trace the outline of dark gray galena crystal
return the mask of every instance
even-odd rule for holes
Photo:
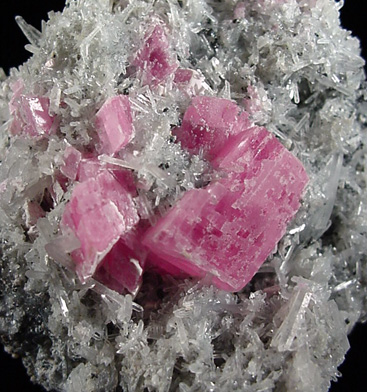
[[[181,0],[119,0],[70,0],[62,13],[51,13],[40,33],[19,17],[17,21],[30,42],[27,48],[34,56],[0,82],[0,236],[1,240],[0,283],[0,334],[7,351],[20,355],[32,379],[49,390],[66,391],[285,391],[326,391],[349,347],[347,335],[358,321],[366,321],[367,253],[366,231],[366,157],[367,93],[359,42],[340,27],[339,12],[342,3],[331,0]],[[118,292],[93,277],[82,283],[75,272],[71,255],[78,247],[76,239],[60,232],[60,222],[78,180],[62,173],[66,149],[72,147],[86,157],[99,147],[95,116],[107,100],[116,95],[128,95],[134,116],[134,140],[114,156],[103,155],[98,162],[131,170],[139,194],[133,198],[139,215],[152,224],[190,190],[202,188],[218,177],[201,153],[190,155],[172,138],[172,130],[179,126],[193,94],[231,100],[248,113],[252,126],[263,126],[302,162],[310,179],[301,206],[276,248],[246,287],[238,293],[225,292],[211,285],[210,277],[182,279],[148,270],[134,293]],[[179,92],[170,76],[146,62],[139,62],[137,55],[156,26],[162,26],[173,61],[163,58],[169,71],[176,66],[195,73],[186,91]]]

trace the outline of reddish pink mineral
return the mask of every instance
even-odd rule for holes
[[[245,17],[246,13],[246,3],[244,2],[239,2],[236,6],[234,10],[234,18],[237,19],[242,19]]]
[[[82,157],[82,155],[78,150],[71,146],[67,146],[64,152],[63,161],[63,163],[60,168],[61,173],[71,180],[75,180],[77,176],[80,162]]]
[[[178,65],[177,61],[171,53],[170,47],[164,28],[160,25],[156,25],[151,34],[147,37],[144,45],[133,62],[134,67],[135,66],[143,71],[143,84],[156,85],[165,81],[177,69]]]
[[[247,114],[241,111],[235,102],[226,99],[204,96],[198,96],[193,98],[191,104],[186,111],[183,118],[182,126],[172,131],[183,147],[193,154],[203,153],[203,157],[211,161],[223,147],[229,138],[245,129],[249,127],[249,122]]]
[[[140,236],[136,231],[132,230],[126,235],[119,239],[108,254],[104,258],[96,272],[95,278],[110,288],[121,293],[126,290],[135,295],[141,284],[146,254],[140,243]]]
[[[302,164],[267,131],[260,128],[250,128],[227,141],[225,146],[214,161],[216,167],[224,173],[225,177],[212,183],[204,189],[191,190],[185,193],[183,197],[155,226],[148,230],[143,239],[145,246],[160,259],[160,267],[168,271],[171,264],[191,276],[204,276],[211,273],[214,284],[220,288],[233,291],[241,290],[250,280],[275,247],[285,232],[287,224],[299,208],[299,200],[308,179]]]
[[[81,182],[74,187],[71,199],[65,210],[61,224],[62,231],[72,231],[80,243],[80,248],[72,253],[78,275],[82,281],[92,276],[116,291],[136,293],[140,285],[146,260],[159,271],[180,277],[185,276],[203,277],[209,275],[216,286],[225,290],[238,291],[246,285],[273,250],[286,231],[286,226],[299,208],[299,201],[308,179],[302,164],[265,129],[251,126],[247,115],[232,101],[214,97],[198,96],[193,99],[184,116],[182,126],[174,131],[179,142],[191,153],[200,153],[209,160],[220,176],[220,180],[214,180],[206,188],[187,191],[176,205],[151,228],[139,220],[133,197],[138,196],[132,172],[103,163],[96,157],[81,157],[80,153],[71,147],[66,150],[61,171],[67,177]],[[129,102],[126,97],[116,97],[106,102],[97,115],[97,123],[104,152],[113,154],[127,144],[132,134],[132,125]],[[185,84],[192,79],[187,69],[176,73],[175,84]],[[158,29],[155,34],[160,35],[162,31]],[[156,43],[152,37],[152,48]]]
[[[17,135],[21,134],[39,138],[48,137],[57,130],[54,121],[54,117],[49,114],[49,99],[45,97],[42,97],[23,95],[18,90],[15,94],[15,99],[10,102],[10,109],[13,119],[10,130],[13,135]]]
[[[88,277],[92,277],[100,263],[122,236],[127,234],[139,220],[135,205],[130,194],[112,174],[107,169],[96,176],[76,185],[73,191],[71,199],[65,209],[61,224],[62,231],[72,230],[80,242],[81,246],[79,250],[74,251],[72,255],[76,265],[76,270],[81,281],[85,281]]]
[[[135,183],[133,175],[130,170],[120,168],[109,164],[105,164],[96,158],[94,157],[85,157],[80,160],[77,173],[76,180],[82,182],[95,177],[107,169],[111,173],[112,173],[117,181],[135,198],[137,192]]]
[[[101,143],[101,153],[113,154],[125,147],[132,139],[134,135],[131,110],[129,98],[124,95],[120,95],[111,98],[106,101],[96,115],[96,127]]]
[[[193,76],[194,71],[190,69],[177,69],[174,76],[174,82],[178,84],[188,84],[191,80]]]
[[[38,219],[43,217],[47,214],[46,213],[41,207],[39,204],[33,201],[28,201],[25,206],[25,207],[26,227],[29,228],[36,225]]]
[[[92,157],[90,158],[82,158],[78,166],[78,170],[76,178],[78,181],[83,182],[98,175],[103,169],[101,163],[97,158]]]
[[[188,96],[192,97],[204,92],[209,89],[209,86],[206,84],[205,79],[198,71],[190,69],[184,69],[178,68],[174,75],[174,82],[177,87],[180,90]]]

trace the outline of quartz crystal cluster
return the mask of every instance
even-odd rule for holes
[[[367,91],[358,41],[339,26],[340,2],[329,0],[68,0],[63,13],[51,13],[39,32],[20,17],[16,20],[28,39],[32,58],[0,81],[0,236],[1,240],[0,301],[0,336],[8,351],[21,356],[33,381],[52,391],[183,391],[327,391],[348,348],[347,335],[357,321],[366,321],[367,269],[366,147]]]

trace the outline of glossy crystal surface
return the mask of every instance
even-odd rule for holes
[[[132,117],[130,104],[128,96],[120,95],[111,98],[106,101],[96,115],[96,128],[102,145],[101,148],[101,152],[108,154],[113,154],[127,145],[133,137],[134,133],[132,123]]]
[[[223,171],[223,178],[213,182],[204,189],[193,190],[186,193],[178,203],[146,233],[143,242],[151,251],[161,258],[158,265],[162,268],[169,269],[164,263],[171,264],[189,275],[198,276],[212,275],[213,283],[224,290],[239,291],[247,284],[272,251],[285,232],[287,224],[298,210],[300,197],[309,179],[301,163],[288,151],[269,132],[262,128],[251,128],[242,132],[228,141],[214,161],[219,170]]]
[[[65,209],[62,219],[61,226],[64,231],[71,230],[80,242],[81,247],[73,252],[73,257],[78,275],[82,281],[92,276],[103,259],[124,234],[131,230],[138,220],[136,209],[130,194],[117,180],[109,171],[103,171],[94,178],[90,178],[76,185],[73,191],[71,199]]]

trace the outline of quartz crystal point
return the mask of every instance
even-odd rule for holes
[[[138,221],[138,217],[134,203],[130,194],[113,175],[109,171],[105,170],[96,176],[76,185],[73,191],[71,199],[66,207],[62,218],[61,225],[63,231],[71,230],[79,240],[81,245],[79,249],[75,250],[72,255],[74,260],[79,278],[83,281],[92,276],[101,262],[123,235],[126,235]]]
[[[99,137],[101,141],[101,152],[108,154],[113,154],[127,145],[133,137],[134,132],[133,131],[131,110],[130,106],[129,97],[122,95],[110,98],[106,101],[96,115],[96,126]]]
[[[224,174],[224,178],[213,182],[203,189],[197,189],[186,192],[181,200],[153,227],[147,231],[143,241],[150,251],[159,257],[159,267],[169,271],[170,267],[163,264],[170,264],[193,276],[204,276],[211,273],[213,283],[225,290],[238,291],[247,284],[272,251],[285,232],[287,224],[299,208],[299,200],[308,179],[302,164],[265,129],[256,127],[248,129],[229,139],[213,162]],[[237,112],[231,107],[229,122],[233,128],[237,126],[233,121]],[[210,138],[209,142],[211,146],[214,140]]]

